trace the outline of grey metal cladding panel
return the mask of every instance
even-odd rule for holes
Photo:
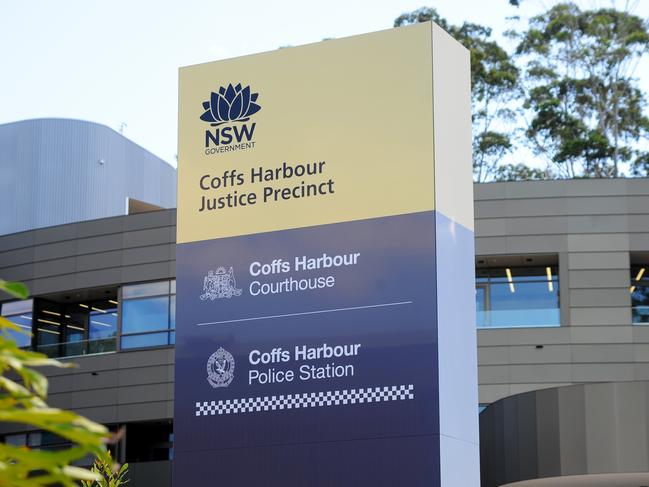
[[[649,364],[649,343],[637,343],[637,342],[633,344],[633,361],[637,363],[642,362]]]
[[[523,394],[516,397],[516,401],[518,405],[518,414],[516,419],[518,432],[519,456],[520,465],[519,470],[521,479],[530,479],[538,477],[538,446],[536,441],[537,433],[536,420],[536,394]]]
[[[26,264],[9,267],[4,267],[0,268],[2,279],[8,280],[23,281],[29,280],[33,279],[34,275],[34,265],[30,263]]]
[[[598,363],[602,364],[611,363],[632,363],[634,360],[634,346],[631,344],[572,344],[571,350],[573,363]]]
[[[505,254],[507,253],[506,246],[506,237],[480,237],[476,232],[475,245],[475,249],[476,255],[490,255]]]
[[[510,377],[510,368],[508,364],[500,365],[478,366],[478,380],[479,384],[508,384],[511,382]]]
[[[497,219],[489,219],[475,220],[475,235],[482,238],[487,237],[491,237],[504,236],[508,234],[506,229],[507,223],[506,219],[499,218]]]
[[[113,251],[104,252],[82,255],[77,255],[75,264],[77,272],[90,271],[94,271],[102,269],[120,267],[123,265],[123,254],[122,250],[115,250]]]
[[[162,227],[143,230],[130,231],[123,234],[123,244],[125,248],[132,247],[149,246],[153,245],[175,243],[175,227],[165,226],[167,227]]]
[[[80,254],[86,254],[118,250],[122,248],[122,234],[117,233],[115,234],[110,234],[99,236],[78,239],[77,244],[77,252]]]
[[[574,270],[569,272],[569,284],[571,289],[582,288],[615,288],[623,287],[628,288],[630,276],[628,267],[621,269],[595,270]]]
[[[38,261],[43,260],[48,260],[74,256],[77,252],[77,240],[67,240],[60,242],[52,243],[35,246],[34,260]]]
[[[164,365],[174,365],[174,348],[161,348],[159,349],[155,349],[136,351],[123,352],[116,354],[119,364],[119,369],[124,369],[151,366]]]
[[[572,252],[568,254],[568,265],[570,270],[603,269],[628,269],[630,265],[629,262],[629,252]]]
[[[573,382],[599,382],[626,381],[633,381],[635,378],[635,368],[633,363],[613,364],[615,363],[590,363],[586,364],[573,364],[572,373]]]
[[[508,216],[507,210],[507,201],[503,200],[474,200],[474,216],[476,223],[483,219],[490,218],[499,218]]]
[[[637,196],[633,195],[626,198],[627,204],[627,209],[628,213],[632,214],[641,213],[649,213],[649,196]]]
[[[32,246],[34,243],[34,231],[27,231],[25,232],[15,233],[7,235],[0,235],[0,252],[4,252],[10,250],[19,249]],[[5,210],[3,207],[3,215]]]
[[[17,249],[1,252],[0,250],[0,268],[13,266],[21,264],[32,263],[34,259],[35,253],[35,248],[32,246],[28,247]],[[2,238],[0,236],[0,241]]]
[[[113,233],[123,233],[123,222],[126,217],[119,216],[117,217],[102,218],[98,219],[80,222],[77,226],[77,237],[80,238],[92,237],[101,235],[105,235]]]
[[[165,262],[161,262],[124,267],[121,269],[120,280],[122,282],[127,282],[150,281],[164,279],[169,279],[175,277],[171,269],[175,267],[175,263],[167,261]]]
[[[519,235],[577,234],[608,233],[619,233],[628,231],[629,227],[626,215],[582,215],[578,216],[525,217],[509,218],[506,221],[507,236]]]
[[[76,261],[75,257],[67,257],[63,258],[44,261],[38,261],[33,264],[33,275],[35,279],[60,275],[74,273],[76,268]]]
[[[570,310],[570,322],[571,326],[588,326],[611,325],[631,325],[631,310],[629,306],[622,307],[610,307],[588,308],[574,308]]]
[[[613,384],[595,384],[585,388],[585,413],[586,427],[588,432],[586,449],[588,470],[589,473],[602,473],[618,471],[617,454],[617,448],[618,438],[616,432],[615,409],[615,397]]]
[[[103,424],[114,424],[119,422],[118,412],[118,408],[115,404],[114,405],[106,406],[83,408],[74,409],[77,413],[93,421]]]
[[[632,233],[649,233],[649,209],[643,214],[632,214],[628,215],[628,231]]]
[[[93,407],[104,407],[114,405],[118,403],[118,396],[119,392],[118,388],[106,388],[102,389],[82,390],[76,390],[59,394],[49,394],[48,399],[53,405],[58,406],[64,404],[66,408],[79,409]]]
[[[512,365],[509,367],[510,373],[510,382],[518,384],[533,383],[562,383],[573,382],[572,369],[571,364],[521,364],[519,365]]]
[[[536,392],[537,404],[537,411],[542,411],[542,414],[537,414],[536,420],[538,458],[538,468],[539,476],[544,477],[549,477],[561,475],[561,463],[559,433],[558,389],[549,389]]]
[[[639,233],[635,234],[629,234],[629,251],[645,251],[649,250],[649,234],[645,233]]]
[[[571,236],[559,235],[546,235],[540,236],[535,235],[531,236],[510,236],[506,237],[506,253],[520,254],[541,253],[552,253],[563,252],[567,250],[567,239]]]
[[[476,213],[476,219],[488,218],[517,217],[554,217],[574,215],[578,216],[597,215],[626,215],[629,211],[629,199],[625,196],[612,196],[606,197],[595,196],[591,197],[568,197],[532,198],[526,197],[515,199],[491,200],[476,201],[475,207]],[[646,213],[646,207],[641,211],[639,207],[633,213]],[[647,204],[649,204],[649,198],[646,198]]]
[[[98,271],[77,272],[74,276],[75,280],[74,287],[70,289],[80,289],[94,287],[116,285],[122,283],[122,273],[120,268],[109,268]]]
[[[571,346],[567,344],[563,345],[543,345],[543,348],[539,349],[532,345],[520,346],[513,346],[509,347],[509,356],[510,364],[564,364],[572,362],[571,350]]]
[[[558,388],[559,426],[559,437],[561,457],[561,475],[577,475],[587,471],[586,444],[586,425],[583,413],[585,405],[584,386]]]
[[[130,386],[120,386],[118,390],[118,405],[167,401],[172,400],[171,391],[173,388],[173,384],[169,383],[162,383],[158,384],[149,384]]]
[[[576,235],[567,235],[568,250],[575,252],[612,251],[629,251],[629,234],[578,234]]]
[[[571,336],[569,327],[546,327],[542,328],[510,328],[478,329],[478,344],[479,348],[485,346],[518,345],[537,345],[560,344],[570,343]]]
[[[77,286],[75,278],[75,274],[66,274],[66,275],[44,278],[35,279],[32,283],[30,290],[32,295],[40,295],[69,290],[76,289]]]
[[[625,287],[611,288],[570,289],[570,299],[571,307],[589,307],[593,308],[600,307],[619,307],[630,306],[630,296],[628,288],[628,283]]]
[[[142,367],[134,369],[123,369],[119,371],[118,376],[119,386],[131,386],[152,384],[173,383],[173,365],[160,365],[156,366]]]
[[[597,343],[631,343],[633,338],[633,326],[625,326],[621,325],[607,326],[602,325],[598,326],[587,326],[575,326],[567,327],[570,331],[572,343],[578,344]]]
[[[64,225],[58,225],[46,228],[37,229],[34,233],[34,244],[36,245],[76,239],[78,229],[76,224],[66,224]]]
[[[144,247],[138,247],[126,249],[123,252],[123,264],[126,266],[142,264],[147,263],[174,260],[175,256],[175,244],[162,244],[160,245],[152,245]]]
[[[505,479],[516,479],[520,478],[520,462],[519,425],[517,421],[504,421],[502,428],[504,439],[504,443],[506,448],[509,453],[505,463]],[[517,418],[519,409],[517,400],[503,403],[503,412],[505,418]]]
[[[124,219],[124,231],[140,230],[144,229],[170,226],[175,225],[176,220],[175,213],[170,210],[161,210],[159,211],[154,211],[140,214],[130,215]]]
[[[173,418],[173,401],[161,401],[159,402],[138,403],[128,404],[122,404],[117,406],[116,411],[116,422],[123,422],[146,421],[161,419],[169,419]]]
[[[511,347],[503,346],[492,346],[488,347],[479,347],[478,352],[478,365],[506,365],[510,363],[509,348]]]
[[[636,472],[649,470],[649,437],[647,433],[649,425],[647,411],[649,411],[647,399],[647,386],[641,387],[636,383],[621,384],[615,384],[617,402],[616,400],[617,417],[623,419],[617,421],[617,434],[620,439],[618,453],[620,471]]]
[[[73,390],[94,390],[99,389],[114,388],[119,386],[118,377],[118,371],[113,370],[104,371],[91,373],[78,373],[72,375],[72,382]]]

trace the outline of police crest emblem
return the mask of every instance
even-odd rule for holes
[[[219,349],[210,356],[207,363],[207,379],[210,385],[214,388],[226,387],[230,385],[234,377],[235,362],[231,353],[219,346]]]
[[[216,271],[210,270],[204,278],[203,293],[200,297],[201,300],[226,298],[230,298],[234,296],[240,296],[242,292],[241,288],[236,288],[236,282],[232,266],[226,271],[225,267],[218,267]]]

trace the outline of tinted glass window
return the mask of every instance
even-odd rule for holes
[[[476,274],[476,322],[478,327],[519,327],[560,326],[559,287],[557,267],[548,266],[541,267],[479,269]]]
[[[169,324],[169,296],[132,300],[124,300],[122,306],[122,331],[124,334],[131,333],[167,329]]]

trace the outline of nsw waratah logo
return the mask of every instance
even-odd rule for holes
[[[227,87],[220,87],[218,92],[212,92],[209,100],[203,102],[203,108],[206,110],[200,118],[204,121],[209,122],[214,126],[230,122],[241,122],[248,121],[252,115],[258,112],[262,107],[256,103],[258,97],[258,93],[252,93],[249,85],[243,88],[240,82],[235,86],[229,83]]]
[[[205,131],[205,154],[216,154],[229,151],[252,149],[255,145],[253,139],[256,123],[244,123],[249,121],[251,116],[260,111],[261,107],[257,102],[259,94],[252,92],[249,85],[244,87],[239,83],[235,86],[231,83],[225,87],[221,86],[216,92],[211,92],[210,99],[202,104],[205,111],[199,118],[214,127]]]

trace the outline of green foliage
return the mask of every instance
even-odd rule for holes
[[[531,118],[526,131],[527,139],[534,153],[554,164],[562,177],[615,177],[625,175],[625,166],[635,175],[647,174],[649,155],[641,143],[649,134],[649,120],[643,113],[646,102],[633,77],[633,70],[638,60],[648,52],[649,36],[647,21],[626,12],[613,9],[583,10],[573,3],[562,3],[531,19],[527,31],[519,34],[518,56],[526,65],[524,80],[526,87],[524,106]]]
[[[552,179],[552,174],[545,170],[530,167],[523,164],[505,164],[498,167],[494,176],[494,181],[500,182],[505,181],[518,181],[541,180]]]
[[[123,464],[120,468],[116,470],[110,458],[110,454],[108,454],[108,461],[98,457],[91,470],[98,476],[98,479],[93,481],[89,480],[82,481],[81,483],[83,487],[119,487],[124,485],[130,481],[126,478],[128,471],[128,464]]]
[[[26,299],[29,294],[27,287],[23,283],[17,282],[7,281],[0,279],[0,291],[3,291],[12,296],[21,299]]]
[[[48,386],[47,378],[33,368],[47,366],[64,368],[71,366],[49,358],[41,354],[19,349],[14,341],[8,337],[7,329],[23,333],[22,329],[6,319],[0,316],[0,422],[19,423],[36,429],[50,432],[70,442],[72,446],[66,449],[54,451],[37,450],[26,447],[0,443],[0,487],[44,487],[54,485],[65,487],[78,487],[77,481],[97,479],[97,474],[72,464],[90,455],[100,458],[106,458],[106,442],[110,434],[105,427],[71,412],[49,407],[45,402]],[[15,283],[0,281],[1,288],[16,297],[26,297],[26,288]]]
[[[499,162],[512,148],[511,131],[505,130],[506,126],[514,120],[515,113],[510,107],[519,96],[518,89],[518,70],[510,58],[509,54],[491,37],[492,32],[490,28],[476,24],[466,22],[459,26],[450,25],[434,8],[421,8],[412,12],[401,15],[394,22],[395,27],[433,20],[436,23],[471,51],[472,106],[474,169],[475,181],[482,182],[494,177]]]

